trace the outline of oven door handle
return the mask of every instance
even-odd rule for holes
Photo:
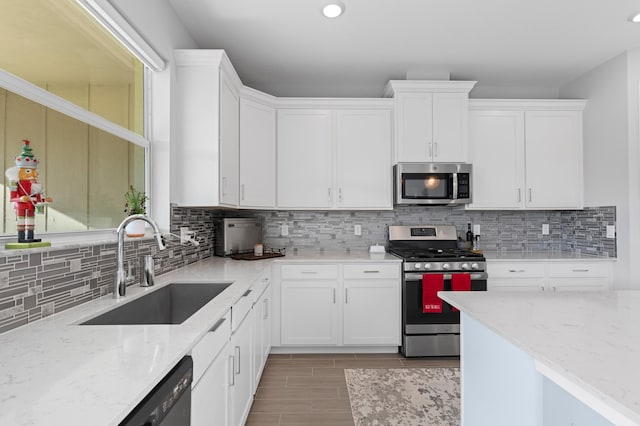
[[[485,272],[479,272],[475,273],[464,273],[470,275],[472,280],[485,280],[488,278],[488,274]],[[428,274],[414,273],[405,273],[404,276],[405,280],[422,280],[423,275],[427,275]],[[453,273],[443,274],[445,280],[451,280]],[[429,273],[432,274],[434,273]]]

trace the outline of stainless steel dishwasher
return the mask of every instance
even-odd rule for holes
[[[191,357],[187,356],[180,361],[125,419],[119,426],[186,426],[190,425],[191,409],[191,385],[193,377],[193,362]]]

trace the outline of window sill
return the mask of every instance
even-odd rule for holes
[[[48,247],[17,249],[5,249],[5,243],[10,242],[16,242],[16,236],[4,236],[0,237],[0,257],[30,253],[35,253],[76,248],[106,244],[117,244],[117,239],[115,229],[110,229],[106,230],[63,233],[41,234],[36,237],[52,244]],[[148,230],[143,237],[129,238],[125,236],[125,242],[130,241],[140,241],[154,238]]]

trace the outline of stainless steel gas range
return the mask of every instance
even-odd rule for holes
[[[437,291],[487,291],[486,261],[482,254],[458,249],[455,226],[441,226],[417,225],[415,226],[389,226],[389,252],[403,259],[402,308],[402,341],[401,352],[407,357],[432,356],[460,356],[460,316],[457,310],[436,296]]]

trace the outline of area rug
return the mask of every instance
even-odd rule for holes
[[[346,369],[345,374],[355,426],[388,426],[392,425],[411,426],[453,426],[460,425],[460,375],[459,368],[401,368],[397,369]]]

